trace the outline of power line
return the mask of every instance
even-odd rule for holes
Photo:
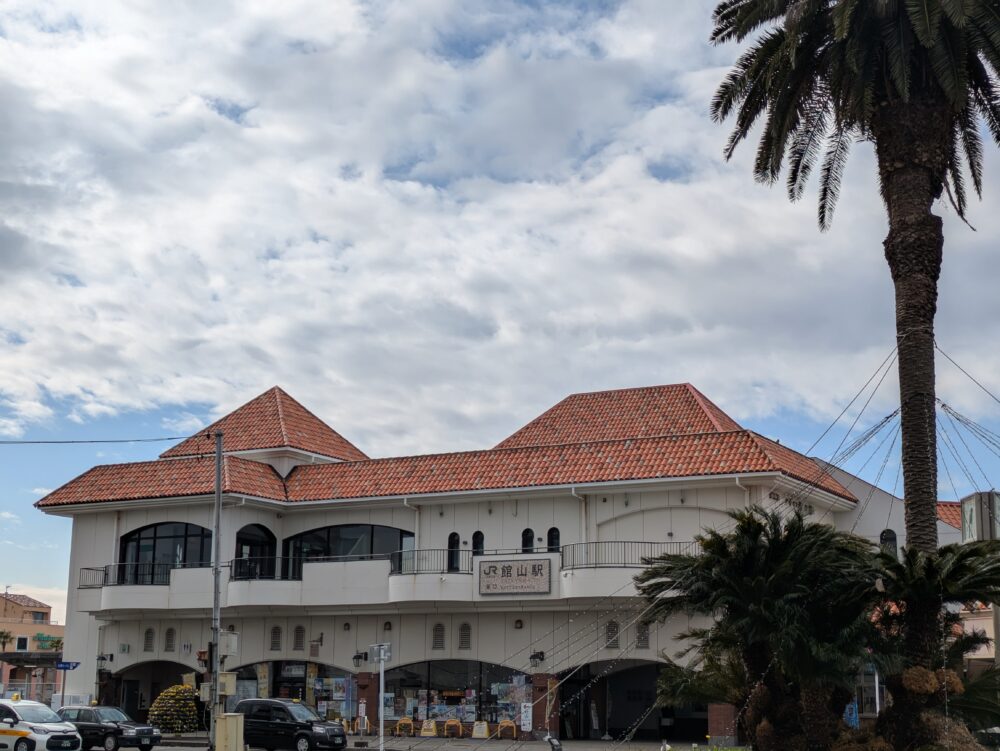
[[[144,443],[174,441],[185,440],[193,436],[167,436],[163,437],[137,438],[111,439],[83,439],[61,440],[0,440],[0,445],[64,445],[87,444],[111,444]]]

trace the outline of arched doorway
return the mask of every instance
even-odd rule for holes
[[[233,561],[231,574],[234,579],[274,579],[276,574],[276,552],[277,548],[276,537],[269,529],[259,524],[249,524],[237,531],[235,556]]]
[[[597,739],[609,737],[615,742],[634,729],[634,739],[641,740],[698,741],[704,738],[708,729],[706,705],[696,705],[661,709],[656,707],[656,684],[660,669],[660,663],[642,660],[626,659],[617,662],[613,667],[606,661],[590,663],[573,672],[566,671],[559,677],[566,680],[560,687],[560,736],[565,739]]]
[[[179,663],[167,661],[150,661],[133,665],[114,674],[112,688],[114,703],[135,719],[144,721],[148,715],[149,708],[163,690],[183,682],[183,675],[199,672],[189,666]]]

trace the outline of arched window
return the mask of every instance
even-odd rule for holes
[[[270,651],[275,652],[281,651],[282,647],[282,629],[278,626],[273,626],[270,632]]]
[[[484,535],[482,531],[476,531],[472,537],[473,555],[475,556],[484,554]]]
[[[649,647],[650,640],[649,636],[650,632],[648,623],[641,621],[636,624],[636,649],[648,649]]]
[[[522,552],[527,553],[533,552],[534,548],[534,533],[532,529],[528,528],[523,530],[521,538],[521,542]]]
[[[471,650],[471,625],[467,623],[462,623],[459,628],[458,649],[461,650]]]
[[[356,524],[351,525],[337,525],[310,530],[287,538],[283,541],[282,556],[285,560],[283,577],[287,579],[301,579],[303,561],[318,558],[334,558],[350,560],[365,560],[374,555],[383,556],[402,550],[413,550],[414,533],[383,525]]]
[[[293,635],[293,644],[292,649],[295,651],[304,651],[305,647],[305,628],[301,625],[299,625],[294,628]]]
[[[153,652],[155,643],[155,631],[151,628],[147,628],[144,633],[143,646],[143,652]]]
[[[167,522],[146,526],[123,535],[120,540],[118,575],[118,584],[169,584],[171,568],[208,566],[211,561],[212,534],[210,530],[193,524]]]
[[[560,532],[557,527],[553,527],[548,530],[547,537],[547,542],[548,552],[559,552],[560,548]]]
[[[274,534],[261,524],[249,524],[237,531],[235,554],[230,573],[232,579],[274,579],[276,574],[276,561],[277,543]]]
[[[447,562],[447,570],[450,572],[455,572],[460,570],[460,538],[457,532],[453,532],[448,535]]]
[[[176,647],[176,632],[174,628],[167,628],[164,634],[164,652],[174,652]]]
[[[619,648],[619,623],[613,620],[608,622],[605,627],[605,648]]]
[[[437,623],[433,625],[432,634],[432,643],[431,648],[434,650],[445,650],[445,626],[441,623]]]

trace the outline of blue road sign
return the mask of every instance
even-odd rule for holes
[[[58,662],[56,666],[57,670],[74,670],[79,667],[80,663],[78,662]]]

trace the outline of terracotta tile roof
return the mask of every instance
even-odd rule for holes
[[[97,466],[39,500],[35,505],[41,508],[87,503],[203,495],[214,494],[215,478],[215,467],[213,459],[205,457],[167,461],[161,460],[123,464]],[[282,479],[270,465],[232,456],[225,456],[223,471],[223,489],[225,493],[243,494],[277,500],[286,500],[285,489]]]
[[[950,502],[938,502],[936,507],[938,519],[942,522],[957,529],[961,529],[961,504],[957,502],[948,501]]]
[[[309,411],[280,388],[276,386],[189,438],[160,455],[164,458],[172,458],[210,453],[214,450],[214,440],[210,434],[218,428],[224,432],[223,447],[226,452],[285,447],[290,447],[341,460],[352,461],[367,459],[366,455]]]
[[[298,466],[286,478],[289,501],[357,498],[607,482],[631,480],[779,471],[851,501],[856,497],[803,456],[748,431],[737,431],[528,447],[371,460],[365,462]]]
[[[38,600],[26,595],[9,593],[7,594],[0,593],[0,597],[23,607],[51,609],[51,606]]]
[[[742,430],[739,425],[690,384],[680,384],[575,394],[568,397],[498,444],[497,449],[539,445],[548,445],[658,436],[721,432]]]

